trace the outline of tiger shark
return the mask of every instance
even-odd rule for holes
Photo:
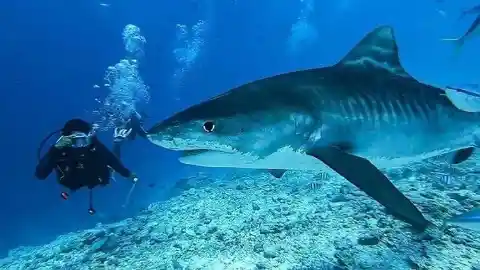
[[[369,33],[336,65],[287,73],[250,82],[179,112],[153,126],[148,132],[147,137],[154,144],[172,150],[181,151],[180,162],[197,166],[245,168],[268,170],[278,178],[287,170],[328,172],[338,174],[356,186],[385,207],[390,213],[422,231],[431,225],[414,204],[393,185],[381,170],[397,167],[447,153],[454,153],[452,163],[460,163],[471,156],[476,145],[475,134],[479,127],[479,107],[468,101],[473,97],[450,88],[444,89],[419,82],[407,73],[400,63],[397,46],[392,27],[382,25]]]

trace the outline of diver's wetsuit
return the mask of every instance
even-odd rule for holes
[[[77,148],[67,147],[59,149],[53,146],[49,149],[48,153],[42,158],[36,168],[35,176],[42,180],[47,178],[54,168],[55,169],[59,183],[73,191],[85,186],[91,189],[98,185],[107,185],[110,181],[111,174],[110,169],[111,168],[123,176],[127,178],[131,176],[131,171],[127,169],[115,155],[95,137],[93,137],[91,145],[81,148]]]
[[[129,135],[125,140],[133,140],[135,139],[137,135],[141,136],[142,138],[147,139],[147,133],[143,127],[143,122],[141,118],[135,113],[135,115],[131,117],[129,121],[127,123],[123,128],[128,130],[128,129],[132,128],[132,132]],[[124,141],[124,140],[120,140],[118,141],[114,140],[113,148],[113,152],[119,159],[121,155],[121,146]]]

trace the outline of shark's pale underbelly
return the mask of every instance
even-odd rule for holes
[[[182,156],[179,161],[185,164],[207,167],[247,168],[252,169],[281,169],[290,170],[313,171],[323,171],[330,170],[329,168],[317,159],[300,152],[296,152],[289,148],[285,148],[263,158],[259,158],[253,155],[238,153],[228,153],[217,151],[210,151],[200,152],[193,155]]]
[[[334,174],[336,173],[319,160],[300,151],[295,151],[289,147],[285,147],[270,155],[260,158],[254,155],[239,153],[240,152],[229,153],[217,151],[201,151],[180,157],[180,162],[191,165],[206,167],[241,168],[256,169],[276,169],[306,171],[319,171]],[[387,169],[401,167],[414,162],[418,162],[428,158],[445,154],[456,150],[463,147],[445,148],[405,156],[401,155],[395,157],[391,156],[379,156],[371,155],[368,151],[355,153],[357,155],[365,158],[371,161],[374,165],[380,169]]]

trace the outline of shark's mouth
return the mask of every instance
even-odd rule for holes
[[[185,157],[186,158],[194,156],[200,156],[215,153],[220,154],[224,153],[223,154],[227,155],[236,153],[236,151],[230,151],[222,150],[214,149],[216,150],[208,149],[194,149],[190,150],[180,150],[181,154],[181,158]]]
[[[194,150],[187,150],[181,151],[181,158],[190,156],[201,155],[203,153],[208,152],[213,150],[201,149],[198,149]]]

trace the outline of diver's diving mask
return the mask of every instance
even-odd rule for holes
[[[89,146],[92,142],[93,132],[86,134],[82,132],[75,132],[70,135],[67,137],[71,138],[71,147],[74,148],[81,148]]]

